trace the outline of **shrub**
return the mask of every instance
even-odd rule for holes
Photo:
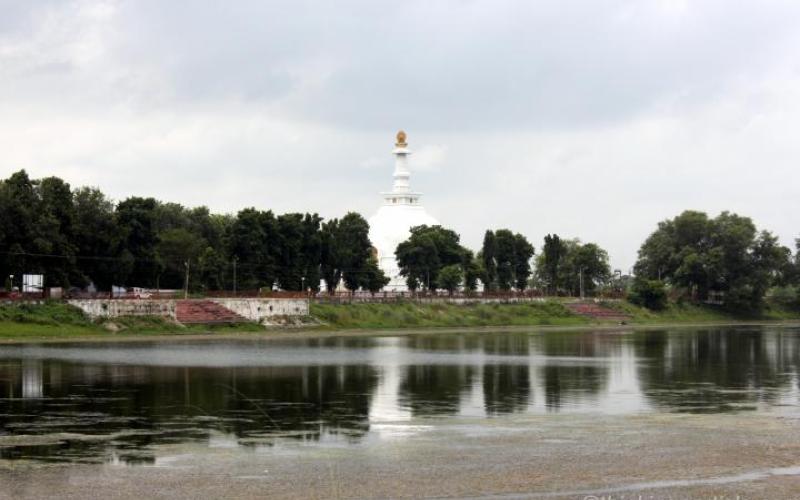
[[[661,310],[665,308],[667,304],[667,293],[666,288],[663,282],[659,280],[649,280],[637,278],[634,282],[628,295],[628,299],[631,303],[645,307],[651,310]]]

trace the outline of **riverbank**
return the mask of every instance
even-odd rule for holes
[[[373,426],[384,435],[362,446],[322,445],[278,440],[268,434],[257,442],[280,442],[280,446],[263,446],[255,452],[237,453],[229,446],[209,446],[201,441],[150,445],[147,452],[156,456],[151,466],[132,466],[123,462],[104,463],[46,464],[0,459],[0,498],[49,498],[56,490],[62,498],[110,497],[135,499],[153,497],[186,498],[263,498],[265,490],[273,498],[387,498],[391,497],[484,498],[546,498],[569,499],[609,498],[793,498],[800,487],[800,470],[796,454],[800,446],[798,420],[759,414],[649,414],[629,416],[595,415],[557,415],[511,415],[484,421],[461,417],[416,418],[413,422],[391,421]],[[215,433],[216,442],[226,443],[226,434]]]
[[[740,325],[800,321],[800,312],[772,306],[759,315],[736,315],[717,308],[684,304],[671,304],[666,310],[655,312],[624,302],[602,303],[604,307],[626,314],[630,318],[625,321],[594,319],[578,315],[567,308],[564,300],[506,304],[501,303],[461,305],[441,303],[433,304],[419,304],[411,302],[392,303],[312,304],[306,326],[287,328],[276,327],[268,329],[254,323],[215,325],[183,325],[157,317],[124,317],[102,322],[89,320],[80,310],[59,302],[48,302],[41,304],[9,304],[0,306],[0,342],[54,340],[162,338],[196,338],[242,336],[299,336],[385,334],[409,334],[428,331],[456,331],[463,328],[491,330],[529,328],[566,331],[586,328],[617,329],[622,325],[654,327],[685,325]]]

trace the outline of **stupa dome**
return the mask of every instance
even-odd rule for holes
[[[410,237],[410,228],[421,225],[435,225],[439,224],[435,218],[428,214],[420,202],[421,193],[411,191],[409,184],[410,173],[408,169],[407,158],[411,151],[407,149],[406,134],[402,130],[397,133],[394,152],[395,158],[394,182],[392,191],[382,193],[384,203],[369,220],[370,230],[369,236],[373,246],[376,250],[380,267],[391,280],[385,289],[400,291],[407,289],[405,279],[400,275],[395,256],[397,245]]]

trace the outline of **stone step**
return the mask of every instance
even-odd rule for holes
[[[631,318],[630,316],[624,313],[593,303],[574,302],[565,304],[566,307],[576,314],[593,319],[622,320],[627,320]]]
[[[178,322],[186,324],[218,324],[247,322],[245,318],[217,303],[209,300],[195,299],[186,299],[177,301],[176,306],[176,318]]]

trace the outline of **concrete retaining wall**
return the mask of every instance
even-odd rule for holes
[[[309,315],[309,301],[305,299],[237,298],[211,298],[210,300],[224,307],[249,320],[260,323],[263,323],[270,318],[278,316],[305,316]]]
[[[124,299],[76,299],[66,301],[71,305],[79,308],[92,319],[101,318],[112,318],[122,316],[155,316],[176,319],[176,300]],[[263,323],[271,317],[284,316],[307,316],[309,312],[309,301],[305,299],[247,298],[210,298],[205,299],[216,303],[251,321]]]
[[[176,300],[158,300],[136,299],[115,300],[109,299],[76,299],[67,301],[68,304],[79,308],[92,319],[101,318],[110,318],[122,316],[157,316],[175,319]]]

